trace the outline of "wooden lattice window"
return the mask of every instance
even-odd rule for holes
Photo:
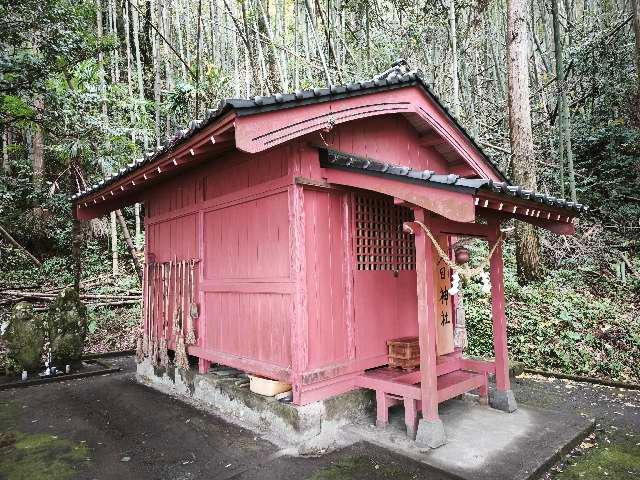
[[[379,196],[353,195],[354,227],[353,247],[357,270],[390,270],[394,271],[407,270],[415,270],[415,248],[413,240],[410,235],[404,233],[402,227],[404,222],[413,220],[413,213],[409,208],[394,205],[392,198]]]

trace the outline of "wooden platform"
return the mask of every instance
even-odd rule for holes
[[[411,437],[415,436],[418,419],[418,413],[421,409],[422,392],[420,386],[420,370],[408,372],[399,369],[388,367],[380,367],[365,372],[354,380],[357,386],[374,390],[376,394],[377,408],[377,425],[382,426],[388,425],[388,408],[396,404],[403,403],[405,410],[405,421],[407,428],[407,434]],[[486,404],[488,399],[487,376],[494,368],[493,363],[466,359],[457,354],[438,357],[437,400],[440,403],[457,396],[478,389],[481,403]]]

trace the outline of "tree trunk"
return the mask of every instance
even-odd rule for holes
[[[633,17],[633,28],[635,36],[635,48],[634,50],[635,54],[634,56],[636,69],[637,81],[637,89],[640,94],[640,2],[637,0],[631,0],[631,5]]]
[[[456,19],[455,0],[450,0],[449,9],[449,25],[452,53],[451,72],[453,91],[452,102],[454,115],[458,120],[460,117],[460,102],[459,89],[458,66],[457,36]]]
[[[142,269],[137,257],[136,252],[128,227],[120,209],[115,211],[115,215],[123,231],[123,235],[133,262],[135,270],[141,285],[143,281]]]
[[[565,167],[564,155],[565,149],[565,132],[562,120],[562,116],[564,97],[562,83],[560,76],[563,72],[563,61],[561,53],[562,51],[559,29],[558,10],[558,0],[552,0],[552,9],[553,31],[556,67],[557,107],[560,112],[560,119],[557,126],[558,138],[558,163],[559,169],[560,195],[564,199],[566,195],[565,190],[564,166]]]
[[[100,89],[100,92],[103,97],[102,100],[102,113],[106,124],[107,119],[107,106],[105,100],[105,94],[106,90],[104,66],[104,56],[101,50],[98,53],[98,73]],[[98,42],[102,39],[103,33],[103,26],[102,5],[101,0],[96,0],[96,28],[97,26],[96,34]]]
[[[135,203],[134,207],[135,215],[135,244],[137,251],[141,251],[143,247],[143,241],[141,229],[140,203]]]
[[[196,55],[196,88],[195,109],[195,113],[194,118],[199,118],[200,104],[200,89],[201,67],[201,59],[200,61],[201,52],[202,21],[201,17],[202,15],[202,0],[198,0],[197,17],[197,22]]]
[[[117,233],[116,216],[115,212],[110,212],[110,225],[111,239],[112,261],[112,274],[116,277],[119,273],[119,264],[117,240]]]
[[[76,218],[75,212],[74,212],[72,223],[72,238],[71,253],[73,262],[74,276],[74,280],[73,287],[77,294],[80,295],[80,283],[82,271],[82,266],[81,255],[83,244],[83,233],[82,222]]]
[[[313,8],[311,5],[309,0],[305,0],[305,5],[307,13],[308,19],[308,24],[310,28],[313,39],[320,57],[323,69],[328,86],[332,85],[331,77],[328,68],[324,53],[322,47],[319,42],[314,23]]]
[[[165,90],[170,91],[174,88],[173,70],[171,61],[173,54],[169,46],[168,41],[164,41],[162,44],[162,56],[164,60],[165,78]],[[164,4],[161,11],[161,24],[157,26],[167,40],[171,39],[171,17],[168,5]],[[171,113],[167,110],[165,120],[165,136],[169,137],[173,134],[173,129]]]
[[[38,122],[41,117],[41,112],[43,108],[43,100],[39,97],[34,101],[34,105],[36,112],[36,120],[32,140],[32,148],[31,152],[32,158],[33,180],[34,188],[37,192],[41,190],[44,179],[44,139],[42,129]]]
[[[126,49],[127,79],[127,84],[129,101],[133,102],[134,95],[133,90],[132,58],[133,58],[130,39],[131,38],[130,19],[129,4],[127,0],[123,4],[123,18],[126,41],[125,43]],[[134,109],[130,108],[129,112],[131,132],[131,138],[134,143],[136,139],[133,127],[135,126],[136,122]]]
[[[261,0],[257,0],[258,7],[260,11],[257,22],[259,35],[266,36],[269,40],[269,48],[265,53],[265,57],[271,81],[272,91],[287,91],[288,87],[282,67],[278,59],[278,54],[274,42],[274,36],[267,10],[268,6],[264,7]]]
[[[9,148],[12,142],[10,130],[6,126],[2,130],[2,167],[1,171],[6,175],[11,174],[11,161],[9,153]]]
[[[0,227],[0,235],[4,237],[7,240],[13,245],[19,249],[37,265],[41,267],[41,262],[32,254],[24,247],[13,238],[6,229],[5,230],[1,224]]]
[[[153,50],[154,80],[154,96],[155,126],[156,148],[160,148],[161,136],[160,137],[161,132],[160,125],[161,121],[160,114],[161,90],[161,70],[160,49],[161,49],[159,33],[155,31],[153,41]],[[161,0],[155,0],[154,11],[156,15],[152,15],[153,21],[159,30],[161,19]]]
[[[136,77],[138,88],[138,95],[140,104],[138,108],[139,112],[143,110],[145,101],[144,86],[144,77],[142,65],[139,35],[140,37],[140,23],[139,14],[136,4],[132,10],[133,35],[136,67]],[[143,142],[145,151],[148,147],[148,138],[145,130],[143,134]]]
[[[528,63],[528,47],[526,13],[526,0],[507,0],[507,61],[509,120],[512,160],[512,175],[515,183],[530,189],[536,189],[537,183],[532,133]],[[519,281],[525,282],[537,279],[541,276],[540,255],[540,244],[538,235],[533,225],[518,222],[516,228],[516,253]]]
[[[179,10],[181,7],[180,2],[173,2],[173,9],[174,23],[177,34],[178,45],[178,49],[181,55],[185,55],[184,49],[183,32],[183,27],[180,21],[180,14]],[[188,81],[188,76],[186,66],[181,62],[182,81],[184,82]]]
[[[114,38],[118,38],[117,25],[117,8],[115,0],[108,0],[107,10],[108,16],[108,22],[109,32]],[[111,73],[115,83],[120,82],[120,66],[119,49],[114,47],[111,52]]]
[[[568,104],[566,96],[566,88],[564,66],[562,42],[558,9],[558,0],[552,0],[553,31],[554,39],[556,70],[556,82],[558,87],[559,117],[559,147],[561,167],[560,171],[561,181],[561,193],[564,197],[564,188],[563,177],[564,165],[562,164],[563,158],[563,154],[566,150],[567,164],[567,170],[570,189],[571,201],[576,202],[576,192],[570,129],[570,122]]]

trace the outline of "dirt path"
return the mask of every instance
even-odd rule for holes
[[[0,478],[45,478],[58,480],[77,479],[217,479],[313,479],[418,479],[441,480],[442,476],[432,473],[426,466],[363,442],[319,458],[294,458],[284,455],[272,444],[258,438],[252,433],[136,383],[133,378],[131,362],[127,360],[125,373],[0,392],[0,431],[18,432],[23,449],[17,449],[0,461]],[[55,460],[59,463],[47,470],[40,468],[45,464],[51,465]],[[10,447],[5,447],[0,453],[6,453]]]

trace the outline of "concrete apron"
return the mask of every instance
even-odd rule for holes
[[[514,413],[507,413],[479,404],[473,395],[465,395],[460,399],[453,399],[441,404],[438,409],[445,428],[446,444],[436,449],[426,451],[418,449],[413,441],[406,437],[403,411],[398,406],[391,410],[389,426],[382,430],[371,425],[361,424],[345,427],[354,435],[362,439],[404,455],[426,464],[454,479],[475,480],[495,480],[499,479],[524,480],[538,478],[593,431],[595,420],[585,418],[575,413],[557,412],[537,409],[521,405]]]
[[[137,380],[141,383],[184,401],[204,410],[222,417],[229,422],[254,431],[293,455],[317,455],[354,443],[352,436],[341,428],[355,421],[365,421],[375,409],[373,392],[364,390],[356,390],[325,400],[302,406],[282,403],[271,397],[265,397],[251,392],[247,386],[236,385],[237,378],[219,377],[213,374],[200,374],[194,371],[185,371],[172,365],[168,368],[153,367],[148,358],[137,365]]]
[[[538,477],[593,430],[594,421],[573,413],[545,411],[523,406],[513,413],[507,413],[479,404],[471,394],[440,404],[440,415],[444,425],[447,444],[433,450],[422,451],[407,437],[402,406],[393,407],[390,412],[390,422],[386,428],[375,427],[375,403],[372,391],[357,390],[323,401],[301,406],[281,403],[272,398],[252,393],[247,386],[237,386],[234,379],[181,370],[172,366],[167,369],[155,367],[146,359],[137,366],[137,380],[144,384],[220,416],[230,422],[254,431],[292,455],[317,455],[364,440],[417,460],[455,479],[491,480],[498,479],[526,480]]]

